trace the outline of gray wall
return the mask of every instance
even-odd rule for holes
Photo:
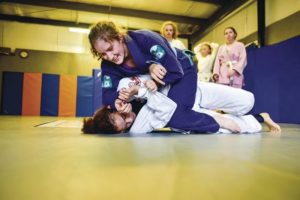
[[[300,11],[287,17],[267,27],[266,28],[266,45],[269,45],[277,43],[296,36],[300,35],[300,24],[299,26],[300,18]],[[254,33],[240,40],[241,41],[245,44],[249,43],[253,41],[257,40],[257,32]]]

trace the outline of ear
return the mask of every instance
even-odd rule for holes
[[[111,109],[111,106],[109,105],[105,106],[109,109]]]

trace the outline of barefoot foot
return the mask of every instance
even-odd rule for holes
[[[264,119],[264,123],[266,124],[269,129],[270,132],[279,132],[280,134],[281,130],[281,129],[279,125],[273,121],[268,113],[260,113],[260,114],[263,118]]]

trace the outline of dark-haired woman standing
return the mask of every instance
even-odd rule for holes
[[[244,81],[243,71],[246,66],[247,62],[247,58],[246,51],[244,44],[236,40],[237,36],[236,30],[232,27],[228,27],[224,29],[224,34],[226,41],[226,43],[220,46],[215,60],[213,72],[213,80],[217,83],[230,86],[237,88],[242,88]]]

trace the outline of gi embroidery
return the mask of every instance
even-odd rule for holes
[[[162,46],[158,45],[155,45],[151,47],[150,50],[151,55],[154,56],[155,61],[156,60],[160,60],[165,55],[165,51]]]
[[[102,88],[112,88],[112,81],[110,76],[104,75],[102,83]]]

